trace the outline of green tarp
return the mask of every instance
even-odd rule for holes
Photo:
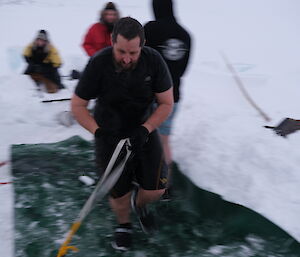
[[[72,243],[80,249],[79,253],[68,252],[67,256],[93,257],[105,256],[110,257],[118,256],[151,257],[189,257],[194,256],[211,257],[216,256],[229,257],[278,257],[282,256],[295,257],[300,256],[300,248],[299,243],[277,226],[258,214],[242,206],[230,203],[221,199],[218,195],[202,190],[194,185],[174,167],[173,178],[174,176],[175,198],[170,202],[160,202],[152,206],[156,212],[160,229],[154,236],[144,235],[133,215],[134,232],[133,239],[133,250],[121,254],[112,249],[110,242],[113,236],[113,229],[115,225],[115,219],[107,203],[107,199],[102,200],[89,215],[73,238]],[[64,141],[51,144],[12,145],[12,171],[14,178],[15,202],[15,257],[55,257],[65,235],[95,186],[88,187],[78,180],[79,176],[84,174],[97,179],[94,164],[93,144],[78,137],[73,137]]]

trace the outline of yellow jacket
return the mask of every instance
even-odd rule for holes
[[[60,67],[62,64],[62,62],[58,52],[56,48],[51,44],[47,44],[46,46],[48,53],[48,54],[44,60],[43,59],[43,63],[47,64],[51,64],[56,68]],[[34,43],[30,43],[25,49],[23,53],[23,55],[26,59],[32,57],[33,51]]]

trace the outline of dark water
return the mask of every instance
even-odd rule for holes
[[[175,198],[170,202],[160,202],[152,206],[157,215],[161,230],[154,235],[149,237],[143,234],[134,216],[134,245],[132,250],[125,253],[119,253],[112,249],[110,245],[115,219],[105,199],[99,203],[86,219],[72,240],[72,244],[80,249],[79,253],[70,252],[67,256],[93,257],[108,256],[113,256],[153,257],[157,256],[188,257],[196,256],[209,257],[215,256],[230,257],[300,257],[300,246],[293,238],[268,220],[256,213],[242,206],[223,201],[218,195],[202,190],[195,186],[175,168],[174,172]],[[84,174],[95,178],[93,148],[92,144],[74,136],[68,140],[53,144],[23,145],[13,145],[12,150],[12,169],[14,177],[15,199],[15,257],[55,257],[64,236],[77,216],[93,189],[84,185],[78,180],[79,176]]]

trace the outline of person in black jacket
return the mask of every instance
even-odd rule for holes
[[[171,74],[173,82],[174,107],[173,112],[165,122],[159,127],[159,131],[163,145],[166,161],[170,165],[172,162],[171,150],[169,144],[169,137],[171,130],[172,121],[180,98],[180,91],[181,79],[187,67],[190,55],[191,43],[191,38],[189,34],[182,26],[178,24],[175,17],[174,18],[172,0],[153,0],[153,9],[156,20],[148,22],[144,27],[145,31],[146,45],[156,49],[162,56],[166,62]]]

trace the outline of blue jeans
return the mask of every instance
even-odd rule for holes
[[[171,133],[172,125],[174,118],[175,115],[178,107],[178,103],[174,103],[173,109],[171,113],[168,117],[158,128],[159,133],[162,135],[164,135],[169,136]]]

